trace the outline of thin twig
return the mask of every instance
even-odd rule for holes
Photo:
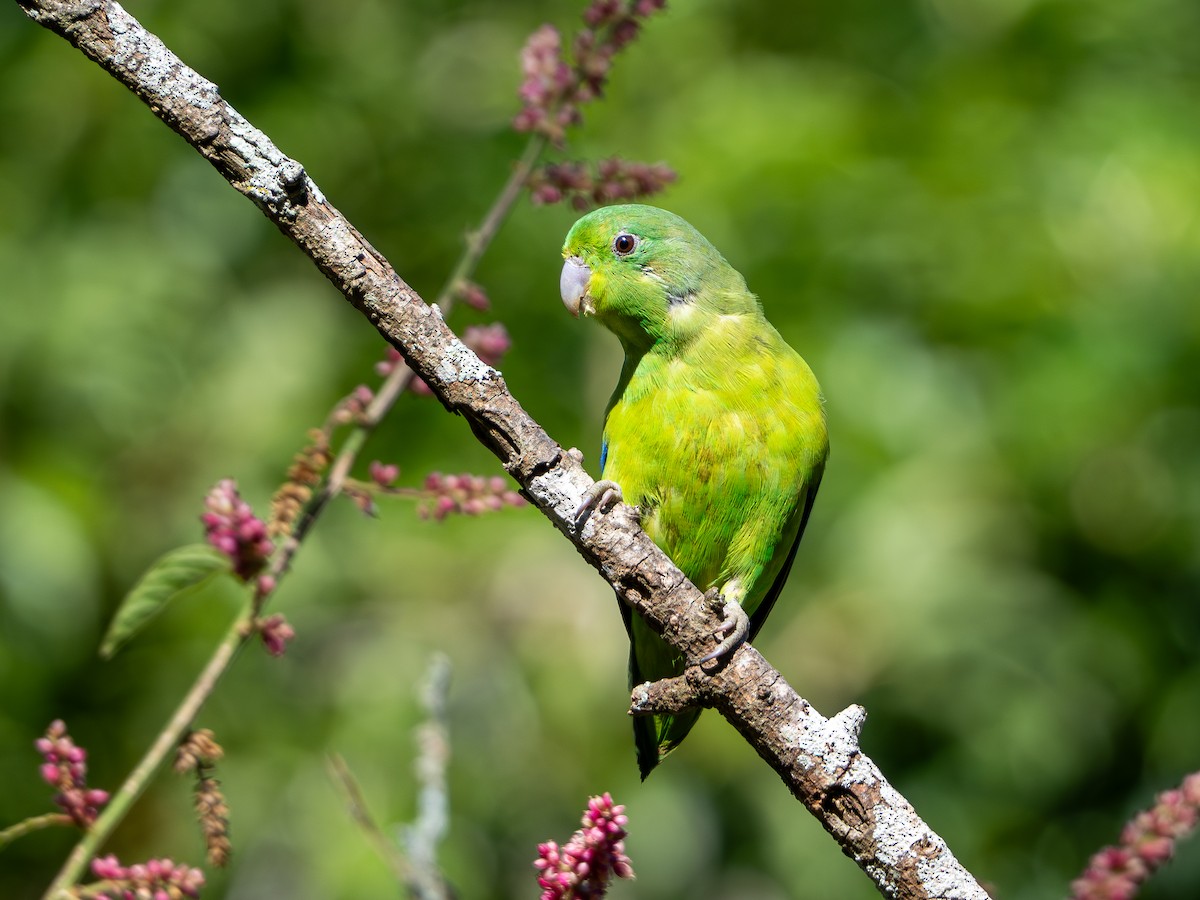
[[[9,843],[31,832],[49,827],[62,826],[72,827],[76,822],[68,815],[64,813],[47,813],[37,816],[30,817],[0,831],[0,850]]]
[[[467,236],[467,248],[443,289],[434,301],[446,314],[449,310],[455,292],[462,281],[471,277],[481,258],[495,236],[529,178],[547,144],[546,138],[538,133],[530,137],[522,154],[504,186],[478,229]]]
[[[387,837],[371,815],[359,784],[342,756],[335,753],[328,756],[327,761],[331,776],[342,792],[349,812],[368,840],[391,870],[394,877],[398,883],[411,884],[413,880],[412,868],[395,843]]]

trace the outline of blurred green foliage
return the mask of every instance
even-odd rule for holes
[[[1191,0],[817,0],[792,8],[756,0],[677,1],[618,61],[606,102],[589,109],[572,153],[669,161],[681,180],[660,202],[692,220],[744,274],[780,330],[808,359],[826,388],[833,444],[830,468],[790,584],[758,646],[825,714],[857,701],[870,710],[862,744],[969,868],[1007,900],[1056,896],[1132,811],[1200,765],[1200,59],[1200,6]],[[119,597],[161,552],[197,540],[202,496],[214,481],[231,476],[262,511],[304,435],[384,354],[381,339],[271,226],[114,80],[8,5],[0,23],[0,734],[0,824],[50,808],[31,742],[60,715],[91,754],[91,784],[115,788],[160,726],[232,616],[236,596],[220,586],[185,599],[108,664],[95,651]],[[201,717],[228,750],[220,772],[233,812],[234,864],[211,875],[206,897],[375,897],[394,893],[387,871],[355,829],[325,771],[325,753],[343,753],[386,823],[413,816],[415,689],[434,650],[451,656],[452,826],[442,857],[463,898],[532,896],[535,843],[570,835],[587,795],[609,789],[628,809],[637,882],[616,887],[613,897],[871,898],[875,891],[719,716],[707,714],[685,746],[645,784],[638,784],[625,708],[625,637],[608,588],[534,510],[433,525],[399,502],[368,522],[347,502],[322,521],[278,599],[299,634],[284,659],[245,652]],[[511,130],[523,37],[544,21],[575,27],[575,3],[143,1],[130,10],[291,155],[419,291],[431,298],[523,145]],[[515,342],[502,368],[513,392],[562,444],[594,449],[620,352],[602,329],[570,320],[557,300],[558,249],[574,213],[521,205],[478,273]],[[403,400],[364,456],[401,463],[406,484],[432,469],[497,473],[496,462],[432,400]],[[126,862],[162,855],[201,863],[185,780],[164,773],[109,845]],[[0,897],[36,897],[73,841],[66,831],[27,836],[0,854]],[[1142,896],[1191,898],[1200,893],[1200,850],[1194,842]],[[455,325],[490,319],[462,309]]]

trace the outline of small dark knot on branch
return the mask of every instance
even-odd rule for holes
[[[293,160],[289,160],[280,170],[280,180],[285,194],[292,203],[302,203],[306,201],[308,192],[307,185],[307,175],[303,165]]]

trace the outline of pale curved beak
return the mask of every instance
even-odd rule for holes
[[[588,285],[592,274],[590,268],[584,263],[580,257],[570,257],[565,260],[560,279],[560,290],[563,303],[574,317],[578,318],[581,311],[586,314],[591,312],[591,304],[587,294]]]

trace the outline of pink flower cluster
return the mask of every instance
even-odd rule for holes
[[[510,488],[505,478],[499,476],[487,477],[467,474],[449,475],[433,472],[426,477],[424,488],[429,501],[420,506],[420,515],[440,521],[455,513],[473,516],[486,512],[501,510],[504,506],[519,507],[525,505],[526,501],[520,494]]]
[[[1153,808],[1140,813],[1124,827],[1119,845],[1104,848],[1093,857],[1084,873],[1072,885],[1071,900],[1131,900],[1151,874],[1171,858],[1175,843],[1194,829],[1200,816],[1200,772],[1189,775],[1178,789],[1166,791],[1159,795]]]
[[[202,870],[176,864],[169,858],[148,861],[144,864],[122,866],[114,854],[92,860],[91,868],[94,875],[112,886],[106,885],[102,893],[91,895],[104,900],[179,900],[183,897],[198,897],[205,880]]]
[[[575,80],[571,69],[563,59],[560,33],[553,25],[545,24],[531,34],[521,53],[523,80],[518,94],[525,105],[513,121],[515,130],[522,132],[537,131],[560,143],[567,128],[581,120],[577,106],[568,100],[574,92]]]
[[[534,203],[540,205],[569,200],[574,208],[584,211],[592,206],[637,199],[660,192],[678,176],[666,163],[646,163],[629,161],[619,158],[610,158],[599,162],[595,174],[587,164],[579,162],[550,163],[536,170],[527,182]]]
[[[258,632],[267,650],[272,656],[281,657],[285,653],[287,643],[295,637],[295,632],[282,614],[274,614],[264,619],[260,619],[257,623]]]
[[[591,798],[582,820],[583,828],[575,833],[563,848],[553,841],[538,845],[539,858],[533,863],[538,872],[538,885],[543,888],[540,900],[572,900],[603,897],[612,878],[634,878],[634,873],[630,861],[624,851],[625,826],[628,822],[623,806],[614,804],[608,792],[600,796]]]
[[[544,25],[531,34],[521,54],[523,81],[518,94],[525,105],[513,121],[517,131],[540,133],[561,146],[567,128],[581,121],[580,106],[600,96],[616,53],[635,39],[640,29],[640,22],[665,6],[665,0],[594,0],[583,15],[586,27],[577,34],[573,45],[574,67],[563,59],[561,35],[553,26]]]
[[[274,548],[267,534],[267,525],[256,517],[250,507],[240,496],[234,480],[226,479],[218,483],[205,499],[206,512],[201,516],[208,542],[231,560],[234,574],[243,581],[248,581],[262,570]]]
[[[496,366],[511,347],[511,340],[505,327],[500,322],[487,325],[469,325],[463,333],[462,341],[470,349],[487,365]],[[404,362],[404,356],[389,345],[386,359],[376,364],[376,371],[383,376],[390,375],[397,365]],[[412,393],[424,396],[432,396],[432,391],[422,379],[414,375],[410,387]]]
[[[110,796],[105,790],[86,788],[86,751],[74,744],[62,720],[55,720],[48,728],[45,736],[35,741],[35,747],[44,759],[40,772],[43,779],[58,791],[53,801],[80,827],[87,828],[97,818],[100,808],[108,802]]]

